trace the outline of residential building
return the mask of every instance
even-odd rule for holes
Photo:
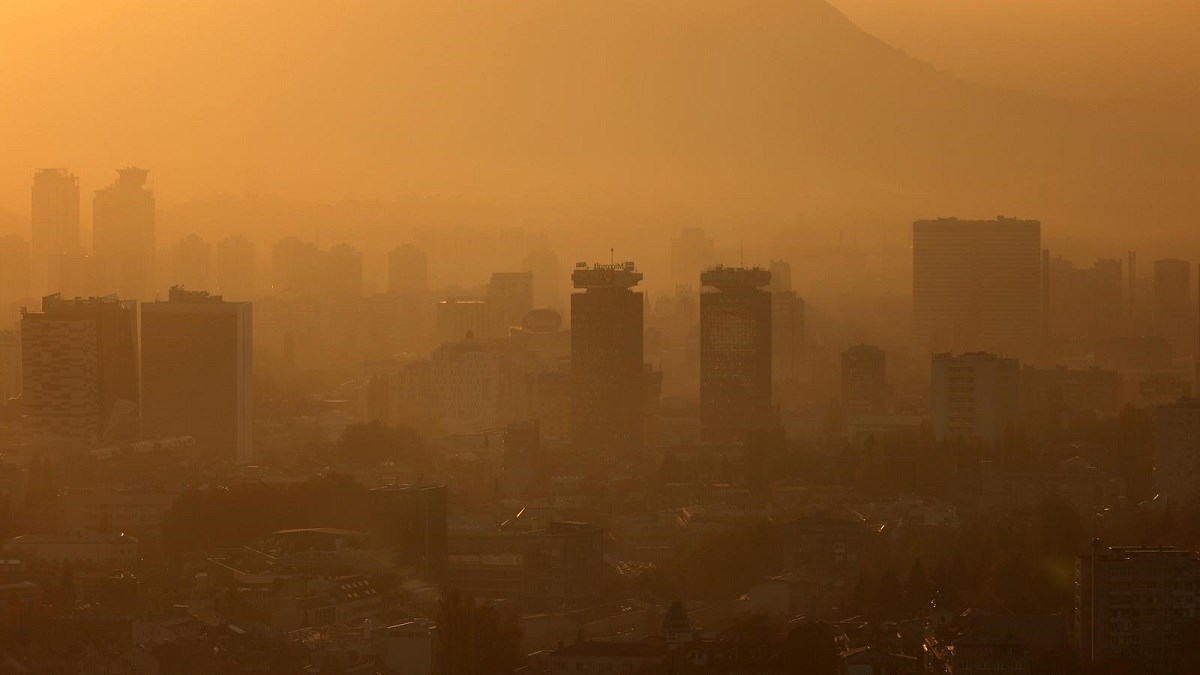
[[[1154,408],[1154,476],[1155,488],[1160,496],[1184,503],[1195,497],[1200,490],[1200,398],[1188,398]]]
[[[64,291],[61,277],[64,258],[82,253],[80,238],[80,195],[78,178],[68,170],[59,168],[38,169],[34,175],[31,194],[30,267],[30,293],[32,297],[39,297]]]
[[[219,296],[172,287],[167,301],[142,304],[142,370],[143,422],[146,433],[166,436],[193,435],[201,452],[210,460],[250,464],[253,459],[253,333],[251,304],[247,302],[226,302]]]
[[[950,437],[970,439],[974,437],[994,446],[999,442],[1016,418],[1019,400],[1019,361],[1014,358],[1004,358],[991,353],[976,352],[958,355],[948,354],[933,355],[931,379],[934,435],[940,440]]]
[[[135,301],[121,301],[116,297],[64,299],[56,294],[43,298],[41,312],[24,312],[21,319],[22,395],[25,426],[35,440],[42,443],[62,443],[85,446],[100,442],[134,438],[140,429],[140,401],[137,334],[137,306]]]
[[[842,407],[846,415],[879,415],[887,412],[886,353],[878,346],[861,344],[849,348],[841,354],[841,385]]]
[[[445,484],[395,484],[370,490],[368,494],[368,506],[373,534],[377,535],[385,547],[393,552],[396,565],[410,567],[422,577],[436,581],[444,578],[447,562],[447,489]]]
[[[148,299],[153,296],[155,273],[155,203],[153,190],[146,186],[148,170],[131,167],[119,170],[119,176],[116,182],[95,192],[93,204],[93,252],[103,263],[107,271],[107,290],[125,298]]]
[[[701,273],[700,332],[701,342],[700,353],[701,435],[705,440],[716,441],[743,438],[750,432],[770,427],[772,418],[772,308],[770,291],[764,289],[770,282],[770,272],[757,268],[735,268],[717,267]]]

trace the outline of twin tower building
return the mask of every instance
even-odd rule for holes
[[[579,263],[571,276],[575,291],[571,297],[571,446],[614,456],[643,446],[646,400],[657,392],[648,382],[653,374],[643,360],[643,293],[635,289],[643,277],[630,262],[608,265]],[[754,431],[774,426],[775,414],[772,402],[772,309],[769,271],[756,268],[715,267],[701,273],[700,322],[700,366],[701,438],[708,442],[738,441]]]

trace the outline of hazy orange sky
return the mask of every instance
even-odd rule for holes
[[[79,172],[85,192],[110,182],[115,168],[135,163],[149,168],[162,205],[218,193],[267,192],[314,199],[383,198],[412,193],[516,200],[622,198],[685,200],[717,194],[752,201],[768,193],[799,201],[822,196],[854,195],[860,181],[880,195],[909,189],[837,160],[779,168],[770,151],[789,114],[803,115],[806,103],[785,60],[804,28],[771,18],[820,15],[817,0],[632,0],[500,3],[441,0],[330,2],[323,0],[226,0],[184,1],[6,0],[0,4],[0,207],[26,214],[32,168],[63,165]],[[1196,2],[1182,0],[833,0],[861,27],[900,49],[966,79],[1070,98],[1145,93],[1197,81]],[[824,62],[832,73],[841,67],[832,38]],[[983,215],[1007,204],[979,203]]]

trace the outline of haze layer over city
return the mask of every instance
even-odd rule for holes
[[[1200,673],[1200,132],[1200,7],[1188,0],[658,0],[125,2],[10,0],[0,4],[0,672],[27,673],[367,673],[415,675],[588,672],[868,675]]]

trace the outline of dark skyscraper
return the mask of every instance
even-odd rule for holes
[[[147,433],[166,436],[181,435],[195,436],[198,449],[209,459],[247,464],[252,461],[253,396],[252,391],[252,306],[247,302],[226,302],[205,292],[171,288],[168,302],[142,303],[142,364],[143,424]]]
[[[1161,259],[1154,262],[1154,309],[1155,329],[1157,333],[1171,342],[1177,353],[1188,353],[1192,346],[1188,338],[1193,316],[1191,301],[1190,266],[1188,262],[1178,259]]]
[[[41,312],[25,312],[21,324],[23,372],[23,405],[26,427],[37,442],[85,446],[98,442],[123,440],[135,437],[140,427],[137,331],[137,307],[135,301],[119,301],[115,296],[66,300],[54,294],[43,299]]]
[[[914,327],[918,340],[936,351],[984,349],[1019,353],[1035,347],[1042,332],[1041,261],[1040,221],[1000,217],[990,221],[967,221],[951,218],[915,222],[913,226],[913,281]]]
[[[35,173],[31,191],[30,272],[32,298],[62,291],[60,285],[61,268],[63,257],[81,254],[80,233],[80,198],[78,177],[64,169],[40,169]]]
[[[571,367],[572,443],[575,448],[612,454],[637,450],[643,445],[643,292],[632,290],[643,278],[631,262],[611,265],[579,263],[571,276],[575,290],[571,297]]]
[[[254,296],[254,285],[255,251],[254,244],[241,235],[232,235],[219,242],[216,247],[215,274],[216,288],[223,298],[233,301],[250,301]]]
[[[700,355],[701,435],[706,440],[726,440],[742,438],[749,432],[769,426],[772,412],[772,316],[771,293],[763,288],[770,284],[771,272],[757,268],[734,268],[716,267],[700,274],[702,288],[700,306],[701,343]]]
[[[861,344],[849,348],[841,354],[841,385],[843,410],[848,415],[880,414],[886,412],[886,353],[877,346]]]
[[[395,564],[405,567],[410,567],[419,575],[427,579],[440,580],[444,575],[447,563],[447,487],[443,484],[398,484],[373,489],[368,492],[368,507],[372,530],[384,546],[395,554]]]
[[[411,244],[406,244],[393,249],[388,255],[388,293],[396,295],[425,293],[428,289],[428,257],[425,252]]]
[[[118,180],[111,185],[96,191],[93,204],[93,253],[104,262],[108,272],[107,286],[119,296],[136,299],[149,299],[152,295],[154,284],[155,230],[155,203],[153,191],[145,185],[149,170],[130,167],[120,170]]]

